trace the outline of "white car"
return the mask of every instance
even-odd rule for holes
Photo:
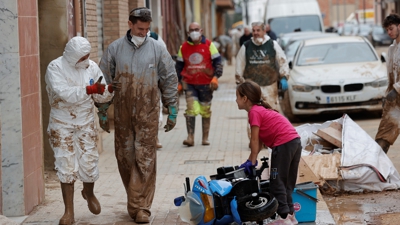
[[[289,120],[296,120],[297,116],[319,114],[325,112],[340,112],[366,110],[369,111],[382,111],[382,101],[388,84],[387,71],[384,57],[379,58],[376,52],[372,46],[365,38],[353,36],[354,37],[329,37],[306,40],[301,43],[294,57],[293,62],[289,62],[290,72],[290,77],[288,81],[288,89],[285,93],[283,99],[280,100],[283,112]]]

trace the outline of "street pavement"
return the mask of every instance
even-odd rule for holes
[[[186,102],[183,96],[180,97],[180,103],[176,127],[166,134],[161,127],[159,133],[159,138],[163,147],[157,151],[157,176],[156,191],[152,207],[151,225],[172,225],[187,224],[180,220],[177,207],[173,203],[174,198],[183,195],[185,177],[189,177],[192,181],[199,175],[209,176],[216,173],[217,167],[238,165],[245,161],[249,156],[248,140],[246,128],[247,124],[247,111],[237,109],[235,92],[234,67],[225,65],[223,75],[219,80],[219,88],[214,94],[212,105],[212,113],[210,135],[210,146],[201,146],[201,116],[196,117],[195,146],[187,147],[181,144],[187,135],[184,114]],[[97,224],[116,225],[135,224],[128,214],[126,204],[126,194],[117,168],[117,164],[114,153],[114,132],[109,133],[102,132],[104,150],[101,154],[99,163],[100,177],[95,184],[95,193],[101,203],[102,209],[100,215],[94,215],[89,212],[86,201],[81,197],[82,182],[77,181],[75,185],[74,202],[76,224],[82,225]],[[58,224],[59,219],[63,214],[64,208],[59,181],[54,171],[45,171],[46,185],[45,201],[34,209],[30,214],[21,224],[27,225],[38,224],[49,225]],[[317,189],[319,201],[317,205],[317,217],[315,222],[302,224],[335,224],[327,206]],[[259,158],[270,155],[267,150],[261,150]],[[10,218],[16,221],[22,218]],[[167,119],[164,115],[164,124]]]

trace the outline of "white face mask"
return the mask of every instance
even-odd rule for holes
[[[189,34],[189,35],[193,42],[194,41],[198,41],[201,36],[201,33],[198,31],[194,31]]]
[[[253,41],[255,41],[255,43],[261,45],[264,39],[265,38],[257,38]]]
[[[131,41],[137,46],[140,47],[138,46],[142,45],[145,40],[147,36],[143,37],[139,37],[139,36],[132,35]]]
[[[76,63],[75,67],[78,69],[86,69],[88,68],[90,64],[89,62],[89,58],[87,59],[86,59],[78,63]]]

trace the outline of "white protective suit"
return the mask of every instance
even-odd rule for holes
[[[113,94],[109,93],[106,86],[105,92],[101,95],[97,94],[89,95],[86,92],[86,86],[89,86],[92,81],[94,83],[103,75],[97,64],[90,60],[88,69],[76,68],[76,63],[84,56],[90,53],[91,47],[86,38],[80,37],[73,37],[67,44],[64,52],[62,56],[52,61],[48,66],[45,77],[46,87],[51,107],[49,123],[47,131],[48,133],[50,144],[54,152],[55,162],[55,168],[61,183],[70,183],[78,179],[84,182],[91,183],[97,181],[99,174],[97,167],[99,156],[96,144],[97,138],[97,129],[95,121],[95,114],[94,101],[101,103],[107,102],[112,99]],[[101,82],[106,84],[105,79]]]

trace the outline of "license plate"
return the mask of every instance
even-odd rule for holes
[[[353,102],[356,100],[356,95],[350,95],[348,96],[330,96],[326,97],[326,100],[328,104],[340,103]]]
[[[384,42],[383,40],[383,44],[389,44],[393,42],[389,40],[385,40]]]

